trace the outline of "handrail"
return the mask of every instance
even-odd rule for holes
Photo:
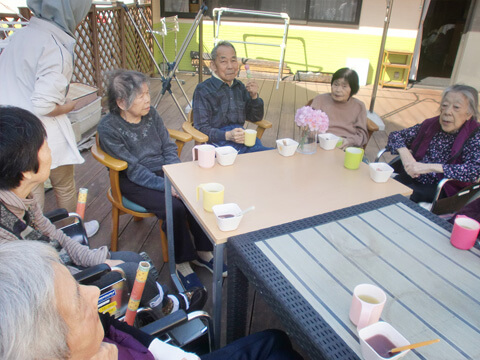
[[[230,13],[250,15],[255,16],[259,16],[283,19],[284,21],[284,32],[281,44],[263,43],[233,40],[227,40],[232,43],[236,43],[256,45],[280,47],[281,51],[280,58],[276,89],[278,89],[283,73],[283,68],[289,24],[290,18],[288,14],[284,13],[239,9],[227,8],[223,7],[221,8],[214,8],[212,14],[214,21],[214,43],[216,46],[218,42],[222,40],[219,36],[221,21],[221,17],[223,13]]]

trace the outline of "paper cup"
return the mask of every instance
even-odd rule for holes
[[[379,321],[382,311],[387,299],[384,291],[375,285],[367,284],[360,284],[355,287],[353,294],[349,317],[352,323],[359,329]]]
[[[405,346],[410,344],[408,340],[403,336],[392,326],[386,322],[380,321],[362,329],[358,332],[360,343],[361,352],[364,360],[371,360],[398,359],[406,355],[411,350],[407,350],[397,353],[392,356],[386,355],[390,349],[397,347]]]
[[[323,134],[319,134],[318,136],[320,147],[325,150],[330,150],[335,149],[340,139],[340,137],[330,133],[327,133]]]
[[[277,148],[278,151],[281,155],[286,157],[294,155],[298,147],[299,143],[293,139],[285,138],[286,139],[282,139],[276,140]]]

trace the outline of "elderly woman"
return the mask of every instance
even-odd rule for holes
[[[66,98],[67,91],[73,72],[75,39],[74,35],[76,27],[86,16],[91,6],[92,0],[28,0],[27,5],[35,16],[31,18],[28,26],[19,30],[12,39],[0,58],[0,77],[2,84],[0,88],[0,105],[8,105],[20,107],[30,111],[40,118],[47,132],[49,146],[52,150],[52,158],[50,178],[57,202],[57,206],[72,212],[76,209],[77,196],[74,175],[74,165],[84,163],[83,159],[77,148],[72,126],[66,114],[74,109],[76,102]],[[37,198],[42,209],[44,205],[44,184],[39,184],[32,190],[33,196]],[[95,220],[84,223],[88,238],[93,236],[99,228],[99,223]]]
[[[359,80],[358,75],[354,70],[347,68],[341,68],[333,74],[331,82],[331,93],[321,94],[315,97],[311,105],[315,109],[321,110],[327,114],[329,118],[329,125],[328,132],[332,133],[343,138],[342,149],[350,146],[363,147],[368,142],[367,121],[367,114],[365,106],[363,102],[353,97],[359,90]]]
[[[399,154],[403,166],[398,170],[399,174],[396,179],[413,189],[412,200],[416,202],[432,202],[438,182],[443,178],[458,180],[454,182],[448,182],[444,188],[446,197],[454,194],[460,189],[476,181],[480,176],[480,125],[477,120],[478,112],[478,93],[473,87],[462,85],[454,85],[446,89],[443,93],[440,105],[440,115],[426,120],[422,123],[400,131],[392,132],[389,136],[386,150],[394,154]]]
[[[51,248],[36,241],[0,243],[0,313],[0,358],[12,360],[62,359],[83,360],[199,360],[198,356],[163,342],[105,314],[98,314],[99,289],[95,287],[79,285],[61,263],[56,253]],[[290,341],[284,332],[276,330],[267,330],[238,340],[219,350],[201,357],[204,360],[228,359],[233,360],[271,360],[302,359],[299,355],[292,350]]]
[[[108,84],[108,100],[110,113],[103,117],[98,127],[101,148],[110,155],[128,163],[128,168],[120,174],[120,186],[123,196],[135,203],[156,214],[158,218],[165,220],[166,216],[165,201],[165,182],[163,176],[162,166],[168,164],[179,163],[176,145],[170,140],[168,131],[158,113],[150,104],[149,84],[146,76],[139,72],[123,70],[118,70],[110,74]],[[212,252],[213,246],[201,228],[172,188],[172,202],[174,222],[175,259],[179,277],[186,289],[203,285],[190,266],[192,260],[198,265],[206,267],[213,272],[213,257]],[[194,243],[192,243],[191,234],[193,235]]]
[[[97,249],[90,249],[72,239],[59,230],[44,216],[37,200],[29,195],[32,189],[46,180],[50,174],[51,152],[46,140],[46,132],[41,122],[36,116],[24,109],[13,107],[0,107],[0,240],[6,241],[25,240],[37,240],[49,244],[58,251],[63,262],[68,265],[72,273],[77,273],[80,269],[104,263],[118,267],[125,273],[130,290],[133,285],[139,261],[145,260],[141,255],[131,252],[109,252],[107,247],[103,246]],[[184,294],[170,295],[165,294],[163,288],[156,282],[155,273],[149,274],[142,299],[142,306],[151,306],[157,318],[181,308],[191,311],[203,307],[206,300],[206,291],[201,287]]]

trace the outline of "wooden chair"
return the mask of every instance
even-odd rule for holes
[[[473,184],[462,189],[454,195],[448,197],[440,198],[444,186],[447,182],[453,180],[445,178],[438,183],[432,204],[430,210],[433,214],[440,215],[452,214],[458,211],[477,195],[480,191],[480,181],[478,181]],[[378,162],[382,155],[387,151],[384,147],[377,154],[374,162]],[[388,164],[393,165],[399,161],[401,161],[400,156],[395,156]]]
[[[182,128],[184,132],[191,135],[194,140],[195,140],[195,144],[200,144],[208,142],[208,136],[195,128],[193,124],[193,110],[191,110],[188,115],[188,120],[182,124]],[[257,125],[257,139],[261,139],[265,130],[272,127],[272,123],[263,119],[257,122],[250,122],[253,124]]]
[[[147,212],[147,210],[122,196],[119,184],[119,172],[127,169],[128,165],[126,161],[117,159],[109,155],[102,150],[99,144],[99,136],[97,132],[96,141],[91,150],[93,157],[98,161],[109,169],[110,185],[107,196],[112,205],[112,222],[111,245],[111,251],[117,251],[118,234],[119,216],[126,214],[130,214],[134,217],[134,221],[138,221],[148,217],[155,217],[155,214]],[[178,148],[179,157],[185,143],[192,140],[192,136],[181,131],[173,130],[169,130],[170,137],[174,139]],[[168,262],[168,244],[166,236],[162,229],[163,221],[159,219],[160,232],[163,257],[164,262]]]
[[[367,143],[362,147],[365,149],[367,145],[370,138],[374,132],[379,130],[379,128],[377,124],[368,118],[367,119],[367,133],[368,131]],[[311,99],[307,102],[306,106],[311,106],[313,99]]]

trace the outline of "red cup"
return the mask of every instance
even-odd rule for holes
[[[450,240],[451,244],[455,247],[459,249],[467,250],[472,248],[475,244],[480,228],[480,224],[475,220],[463,215],[458,215],[455,219],[454,225]]]

